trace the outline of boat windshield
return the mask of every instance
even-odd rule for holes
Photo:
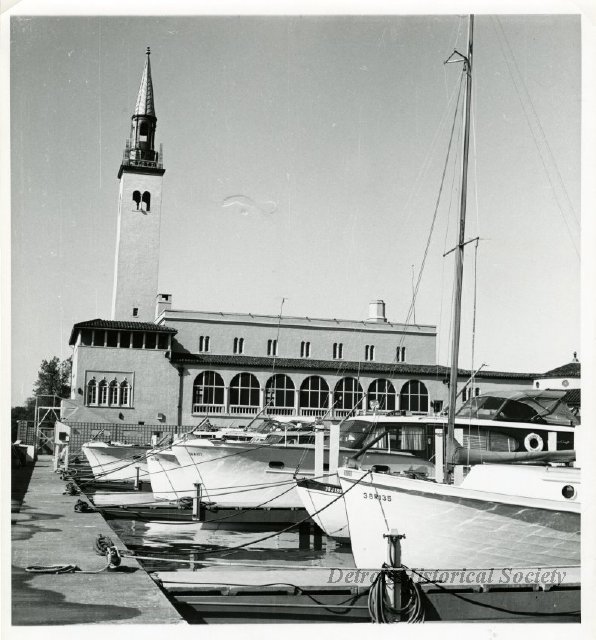
[[[559,397],[520,395],[513,398],[489,395],[471,398],[463,405],[457,413],[457,417],[533,423],[570,426],[578,424],[578,420],[567,406]]]

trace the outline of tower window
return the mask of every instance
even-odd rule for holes
[[[309,358],[310,356],[310,342],[306,341],[302,341],[301,344],[300,353],[300,357],[305,358]]]
[[[267,355],[270,356],[277,356],[277,340],[275,339],[269,339],[267,343]]]
[[[151,197],[150,192],[146,191],[145,191],[142,196],[142,201],[144,205],[142,208],[146,211],[150,211],[150,205]]]
[[[136,190],[135,190],[132,195],[133,202],[136,204],[136,210],[139,210],[141,199],[141,195],[140,191]]]
[[[148,132],[148,125],[146,121],[144,121],[140,123],[139,133],[141,142],[142,141],[146,141],[147,140]]]

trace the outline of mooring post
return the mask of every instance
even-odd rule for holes
[[[313,522],[311,526],[313,537],[313,549],[317,550],[321,550],[323,545],[322,542],[322,530]]]
[[[402,567],[401,558],[401,540],[406,538],[405,534],[399,534],[396,529],[392,529],[389,534],[383,534],[383,537],[387,539],[388,543],[388,557],[390,566],[396,569],[392,572],[393,584],[393,607],[396,611],[400,611],[403,606],[403,600],[405,584],[405,571]],[[397,613],[398,617],[398,621],[401,620],[401,615]]]
[[[193,520],[202,521],[203,519],[203,510],[201,505],[202,491],[202,487],[201,483],[194,483],[195,490],[195,494],[193,497],[193,511],[192,518]]]
[[[310,549],[310,522],[303,522],[298,526],[299,536],[299,549]]]
[[[134,485],[134,490],[139,490],[140,488],[140,465],[136,465],[135,467],[136,471]]]
[[[69,465],[69,446],[68,442],[67,442],[64,447],[65,454],[64,457],[64,470],[68,471]]]

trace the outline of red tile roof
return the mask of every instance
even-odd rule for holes
[[[108,329],[130,331],[148,331],[158,333],[168,333],[172,335],[176,334],[177,330],[173,328],[148,322],[105,320],[97,318],[92,320],[76,323],[73,327],[69,341],[70,346],[75,344],[78,330],[83,329]]]

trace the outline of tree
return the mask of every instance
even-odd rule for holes
[[[12,407],[11,412],[11,440],[16,439],[17,431],[17,422],[20,420],[35,421],[36,396],[56,396],[67,399],[70,395],[70,385],[72,358],[70,357],[62,361],[56,356],[48,360],[42,360],[36,381],[33,387],[33,396],[29,397],[22,406]],[[46,397],[41,399],[41,405],[48,406],[59,406],[59,400]]]
[[[56,395],[62,398],[70,396],[70,380],[72,360],[71,357],[61,362],[57,355],[49,360],[43,360],[40,367],[37,380],[34,385],[33,392],[35,396],[47,396]]]

